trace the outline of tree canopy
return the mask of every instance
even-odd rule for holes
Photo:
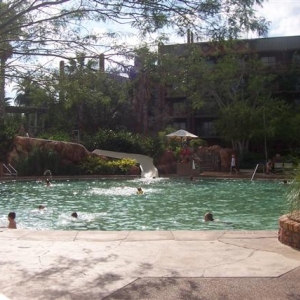
[[[266,34],[268,23],[265,19],[255,16],[254,5],[262,5],[263,0],[164,0],[143,0],[139,1],[131,0],[33,0],[5,0],[0,3],[0,55],[11,57],[6,66],[6,76],[11,79],[18,78],[26,71],[36,72],[44,70],[44,60],[37,60],[37,57],[47,57],[47,60],[55,58],[67,59],[75,56],[75,52],[84,52],[87,57],[94,57],[104,52],[111,55],[128,54],[129,48],[123,44],[125,33],[129,28],[133,28],[141,38],[153,33],[162,34],[170,34],[175,32],[182,35],[186,35],[187,29],[191,29],[198,38],[205,39],[211,38],[216,39],[237,38],[241,33],[252,31],[262,35]],[[103,31],[104,26],[112,29]]]
[[[236,51],[236,43],[217,43],[215,51],[206,57],[196,44],[190,44],[184,56],[166,55],[169,67],[166,73],[166,79],[172,86],[173,96],[186,97],[184,103],[184,109],[197,111],[201,114],[214,116],[214,125],[217,133],[223,140],[232,142],[232,147],[239,150],[241,154],[248,151],[249,141],[253,140],[262,142],[266,138],[271,139],[284,137],[280,133],[280,128],[287,122],[282,119],[290,110],[286,102],[278,99],[271,94],[274,84],[278,79],[276,75],[271,73],[269,69],[251,52],[244,50]]]

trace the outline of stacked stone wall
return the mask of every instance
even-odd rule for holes
[[[284,215],[279,219],[279,223],[278,240],[282,243],[297,249],[300,249],[300,222],[295,221],[289,218],[289,215]]]

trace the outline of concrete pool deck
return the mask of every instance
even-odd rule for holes
[[[300,252],[278,242],[277,231],[129,231],[33,231],[20,229],[14,230],[0,229],[0,299],[103,299],[107,300],[122,299],[164,299],[168,300],[181,299],[281,299],[300,299]]]

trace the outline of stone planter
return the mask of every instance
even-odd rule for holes
[[[290,218],[291,217],[290,213],[279,218],[279,223],[278,240],[282,243],[289,246],[300,250],[300,221],[295,220]]]

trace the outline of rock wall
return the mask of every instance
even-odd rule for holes
[[[239,167],[239,163],[237,153],[233,149],[229,148],[223,148],[218,145],[215,145],[210,147],[205,147],[201,146],[193,152],[191,149],[191,156],[190,160],[193,159],[198,163],[197,159],[205,156],[206,155],[214,154],[218,160],[218,164],[216,167],[214,164],[214,171],[229,172],[230,168],[231,157],[234,153],[236,157],[236,163]],[[167,150],[158,161],[157,166],[156,166],[160,174],[176,174],[176,165],[177,163],[175,155],[173,151]],[[203,166],[203,161],[199,160],[199,164]],[[197,154],[194,156],[192,155]]]
[[[278,240],[282,243],[284,244],[300,250],[300,223],[296,221],[289,218],[289,215],[284,215],[280,217],[279,222]]]
[[[77,164],[85,158],[94,154],[88,151],[85,147],[80,144],[65,142],[48,140],[17,136],[14,140],[12,150],[8,153],[7,158],[7,163],[14,164],[14,161],[27,157],[36,147],[42,150],[53,150],[60,154],[62,163],[67,164]]]
[[[81,144],[66,142],[48,140],[17,136],[14,140],[12,148],[7,157],[7,163],[14,165],[14,161],[27,157],[35,148],[55,151],[60,154],[62,163],[66,165],[71,164],[77,164],[88,156],[97,155],[91,152],[90,152],[83,146]],[[236,154],[232,149],[224,148],[216,145],[209,147],[199,147],[195,153],[199,155],[203,153],[213,153],[217,155],[219,160],[219,166],[217,171],[222,171],[227,172],[229,171],[231,155]],[[167,150],[160,158],[156,166],[158,170],[159,174],[165,175],[172,174],[176,174],[177,170],[177,163],[175,155],[173,151]],[[130,175],[137,175],[140,171],[140,169],[135,167],[130,169]]]
[[[89,156],[100,156],[96,154],[88,151],[84,146],[80,144],[67,142],[47,140],[34,138],[17,136],[14,140],[11,151],[7,154],[7,163],[14,166],[14,162],[24,158],[28,157],[30,153],[36,148],[47,151],[51,150],[56,151],[60,156],[62,165],[76,165]],[[140,175],[141,171],[139,167],[133,166],[128,170],[128,175]],[[0,176],[2,176],[1,172],[2,168],[0,168]],[[108,159],[101,155],[99,155],[105,159]]]

